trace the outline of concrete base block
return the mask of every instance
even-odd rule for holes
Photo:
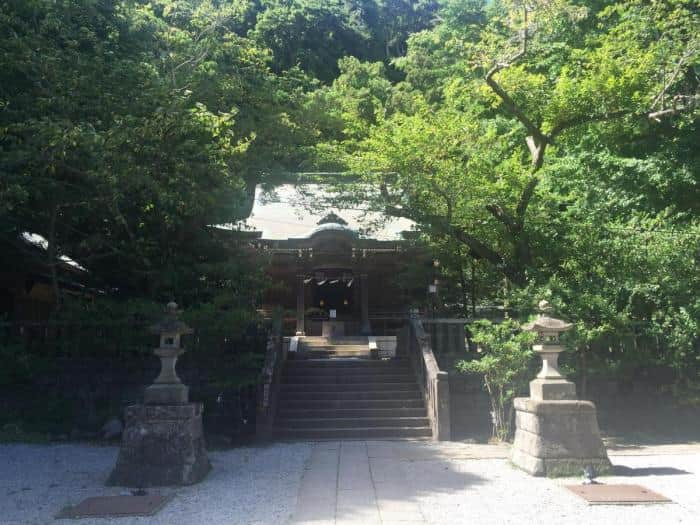
[[[145,487],[194,484],[202,480],[211,469],[206,450],[202,424],[203,405],[199,402],[180,405],[133,405],[126,408],[125,415],[126,423],[122,438],[122,443],[116,465],[107,483],[111,485],[134,487]]]
[[[186,404],[189,399],[189,388],[185,385],[181,383],[156,383],[146,387],[144,394],[144,403],[151,405],[171,405]]]
[[[571,400],[549,401],[535,400],[528,398],[519,398],[514,401],[516,412],[516,431],[511,458],[513,464],[531,474],[537,476],[581,476],[586,465],[593,465],[598,474],[605,474],[611,470],[611,465],[599,431],[594,403],[586,401]]]
[[[576,400],[576,388],[574,383],[564,379],[560,380],[542,379],[536,379],[530,382],[530,395],[531,399],[542,400]]]

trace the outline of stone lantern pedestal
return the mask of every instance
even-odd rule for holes
[[[525,330],[537,332],[539,341],[533,348],[542,357],[543,367],[537,378],[530,383],[530,398],[515,398],[514,405],[516,412],[516,432],[511,454],[512,463],[534,476],[581,476],[585,467],[592,466],[597,474],[608,473],[612,469],[598,427],[595,405],[591,402],[578,400],[576,396],[575,384],[565,379],[558,370],[558,355],[565,349],[559,343],[559,335],[573,325],[541,314],[538,319],[524,326]],[[544,312],[549,306],[543,301],[539,306]]]
[[[122,436],[122,442],[116,465],[107,482],[111,485],[142,487],[194,484],[202,480],[211,468],[207,455],[202,424],[203,404],[188,402],[188,389],[180,380],[175,371],[176,359],[185,351],[180,345],[181,335],[191,333],[190,329],[177,318],[177,305],[169,302],[167,318],[150,329],[160,335],[160,347],[154,351],[161,360],[161,372],[152,385],[145,389],[145,403],[129,406],[125,412],[125,429]]]

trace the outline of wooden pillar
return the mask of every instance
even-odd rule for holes
[[[296,308],[297,312],[296,321],[296,335],[301,336],[305,335],[304,317],[305,311],[304,299],[305,293],[305,285],[304,281],[305,277],[302,273],[297,276],[297,297]]]
[[[360,290],[361,312],[361,322],[360,331],[362,335],[371,335],[371,329],[369,320],[368,305],[368,277],[366,273],[362,273],[360,276]]]

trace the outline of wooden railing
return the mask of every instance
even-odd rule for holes
[[[410,361],[417,376],[418,382],[425,402],[433,433],[433,438],[442,441],[451,439],[450,411],[449,386],[448,373],[440,370],[431,346],[430,339],[426,333],[420,319],[414,318],[408,321],[408,340],[404,344]]]
[[[271,330],[268,337],[265,359],[258,387],[258,405],[256,423],[256,434],[260,437],[271,437],[275,414],[277,407],[277,402],[280,379],[289,344],[289,338],[283,337],[281,316],[273,319]]]

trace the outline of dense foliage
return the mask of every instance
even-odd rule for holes
[[[618,372],[650,365],[672,366],[681,381],[696,380],[700,363],[700,245],[699,126],[700,14],[691,0],[332,0],[1,0],[0,5],[0,231],[4,266],[22,266],[31,254],[17,245],[21,232],[38,233],[48,241],[39,255],[54,274],[61,256],[68,255],[87,268],[90,287],[108,294],[162,301],[173,297],[202,311],[252,312],[262,281],[258,268],[249,267],[237,246],[211,225],[233,222],[249,213],[255,183],[283,181],[286,173],[316,169],[351,174],[323,181],[339,185],[344,206],[364,205],[414,220],[441,265],[441,295],[443,308],[477,317],[485,303],[509,310],[513,317],[526,317],[540,298],[547,297],[562,315],[575,322],[576,367]]]
[[[316,148],[320,166],[346,166],[359,183],[343,198],[367,202],[391,215],[414,219],[442,262],[445,281],[459,284],[442,292],[459,312],[477,313],[476,303],[497,303],[519,317],[526,317],[540,298],[547,297],[556,304],[559,314],[577,322],[578,368],[618,371],[657,364],[675,368],[681,378],[696,380],[700,363],[700,318],[698,257],[700,253],[698,123],[700,48],[700,12],[685,0],[658,2],[627,1],[505,0],[490,1],[441,1],[438,24],[410,36],[406,55],[391,63],[404,74],[403,82],[391,82],[383,64],[346,59],[335,82],[317,92],[311,103],[331,114],[321,123],[327,139]]]
[[[21,232],[37,233],[47,239],[47,266],[55,270],[58,257],[67,254],[88,269],[92,286],[163,300],[171,296],[187,302],[211,300],[217,289],[232,288],[242,273],[241,264],[231,264],[231,252],[209,226],[246,217],[253,188],[261,178],[262,165],[270,169],[287,154],[280,146],[295,131],[290,115],[301,81],[291,76],[278,76],[269,71],[267,50],[235,32],[240,16],[234,5],[222,10],[215,2],[117,2],[102,0],[57,1],[4,1],[0,13],[0,106],[0,178],[0,210],[3,243],[11,246]],[[245,300],[244,291],[253,285],[234,290]]]

